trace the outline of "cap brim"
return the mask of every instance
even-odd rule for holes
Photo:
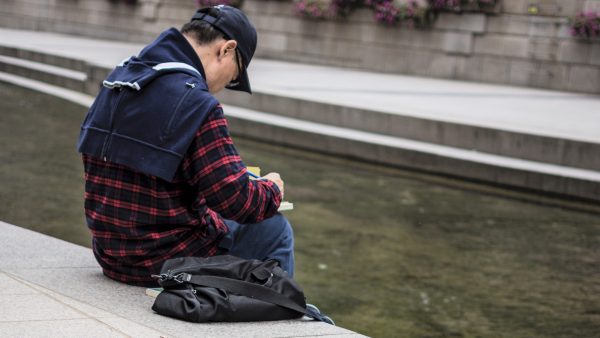
[[[247,69],[244,69],[242,73],[239,77],[238,80],[238,84],[234,86],[227,86],[226,88],[231,90],[242,91],[252,94],[249,80],[247,72]]]

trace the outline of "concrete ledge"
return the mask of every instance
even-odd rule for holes
[[[12,305],[0,307],[0,330],[2,336],[69,337],[316,337],[320,336],[351,337],[365,337],[351,331],[319,322],[300,320],[269,322],[196,324],[173,319],[156,314],[151,309],[153,299],[145,295],[145,289],[115,282],[103,276],[89,249],[5,223],[0,221],[0,258],[0,281],[3,286],[0,292],[0,303]]]
[[[85,61],[43,52],[4,45],[0,45],[0,55],[3,55],[36,62],[40,62],[46,64],[69,69],[76,71],[84,71],[86,62]]]
[[[4,56],[0,55],[0,71],[1,71],[23,76],[55,85],[74,90],[83,91],[86,84],[87,76],[85,73],[55,66],[19,58]]]
[[[575,196],[597,201],[600,195],[600,172],[578,169],[500,156],[416,141],[347,129],[266,114],[237,107],[227,106],[226,115],[234,133],[244,136],[308,149],[383,164],[447,174],[453,176],[536,190],[554,194]]]
[[[251,97],[244,93],[230,91],[222,93],[218,96],[224,103],[272,114],[341,127],[404,138],[493,154],[559,165],[592,170],[600,170],[600,157],[596,156],[600,151],[600,143],[587,142],[567,138],[553,137],[465,123],[458,123],[406,114],[390,113],[303,99],[279,94],[272,94],[255,90]]]

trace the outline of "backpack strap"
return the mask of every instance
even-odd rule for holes
[[[188,74],[192,76],[202,78],[202,74],[194,67],[185,63],[179,62],[170,62],[160,63],[150,68],[146,66],[145,71],[131,73],[127,73],[126,68],[130,65],[141,64],[145,66],[145,64],[136,57],[131,57],[122,61],[116,66],[115,71],[120,74],[113,76],[118,79],[107,80],[107,79],[102,82],[103,86],[109,89],[122,88],[127,87],[139,91],[148,83],[152,81],[157,77],[165,74],[177,72]],[[112,73],[109,76],[110,79]]]

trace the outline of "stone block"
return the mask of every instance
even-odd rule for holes
[[[529,57],[528,51],[529,49],[529,41],[527,37],[508,36],[493,34],[482,36],[474,36],[474,52],[478,54],[482,54],[502,56],[520,57],[525,58]]]
[[[416,36],[422,37],[424,41],[418,41],[415,43],[425,44],[430,41],[431,32],[421,32],[413,31],[409,32],[405,30],[399,29],[396,27],[388,27],[380,25],[375,25],[372,29],[370,33],[375,35],[373,36],[375,42],[384,44],[402,46],[413,46],[413,42]],[[441,38],[439,41],[441,42]]]
[[[158,6],[157,16],[154,22],[161,21],[173,22],[177,22],[177,25],[174,27],[180,27],[184,23],[191,17],[195,10],[187,10],[180,8],[169,7],[163,6]]]
[[[287,37],[287,42],[286,46],[287,52],[296,53],[302,52],[303,51],[302,44],[302,36],[293,34],[288,34]],[[259,35],[259,40],[258,47],[256,48],[261,48],[262,40],[261,42],[261,38]]]
[[[436,53],[429,51],[417,49],[408,52],[407,60],[408,64],[407,74],[416,75],[423,75],[428,74],[432,61]]]
[[[260,32],[263,30],[268,30],[270,29],[269,24],[269,20],[270,16],[264,15],[256,15],[248,14],[248,18],[252,23],[258,32],[260,37]]]
[[[360,24],[360,35],[359,40],[367,43],[376,42],[378,39],[377,33],[376,24],[371,24],[364,23]]]
[[[473,33],[447,32],[444,35],[442,47],[443,51],[448,53],[467,54],[471,54],[473,47]]]
[[[321,38],[325,36],[329,36],[331,31],[334,29],[333,25],[336,25],[332,22],[329,22],[317,20],[301,20],[300,29],[299,34],[310,36],[310,38]]]
[[[574,14],[582,8],[584,0],[571,0],[567,1],[561,0],[530,0],[527,5],[536,6],[538,11],[537,15],[542,16],[569,16]]]
[[[413,48],[442,49],[444,44],[444,40],[447,33],[442,31],[420,30],[415,30],[399,29],[396,27],[387,27],[379,25],[373,27],[371,34],[374,34],[375,40],[378,43],[390,45],[411,47]]]
[[[517,15],[505,14],[498,16],[492,16],[487,18],[487,26],[486,31],[489,33],[507,34],[516,35],[527,35],[529,31],[530,17],[523,15]]]
[[[369,47],[367,52],[362,54],[361,62],[362,61],[363,68],[368,69],[374,69],[378,71],[386,71],[398,73],[404,71],[406,67],[406,59],[403,54],[403,50],[400,48],[392,46],[384,46],[374,45]]]
[[[573,37],[571,33],[571,29],[570,25],[566,22],[564,22],[560,24],[557,30],[557,37],[560,39],[573,39]]]
[[[261,1],[256,4],[257,8],[254,10],[267,14],[286,15],[290,15],[290,13],[293,13],[293,8],[291,2],[269,1]],[[245,1],[245,3],[252,3],[257,1]]]
[[[523,86],[531,84],[531,80],[534,75],[538,72],[538,63],[533,61],[515,60],[511,60],[510,64],[509,75],[509,83],[511,84]]]
[[[8,27],[16,29],[33,30],[38,30],[46,23],[41,20],[33,20],[16,16],[12,14],[6,14],[0,13],[0,26],[4,27]]]
[[[158,17],[158,19],[172,19],[177,17],[177,8],[170,6],[160,6],[157,13]]]
[[[403,33],[402,36],[404,40],[409,42],[410,46],[421,48],[432,49],[437,49],[444,48],[445,41],[447,33],[443,32],[416,30],[412,31],[402,30],[398,30]]]
[[[287,47],[287,35],[280,33],[273,33],[263,32],[260,36],[260,43],[263,48],[270,49],[276,51],[285,51]]]
[[[559,26],[563,22],[562,18],[546,17],[530,17],[529,24],[528,35],[535,37],[555,37],[557,33]]]
[[[596,43],[590,46],[590,56],[589,63],[592,65],[600,66],[600,44]]]
[[[321,55],[320,50],[324,49],[323,48],[323,44],[324,40],[322,39],[316,39],[304,36],[303,36],[301,41],[302,43],[302,50],[303,54],[310,55]]]
[[[531,77],[530,85],[545,88],[561,90],[565,90],[568,88],[566,86],[568,78],[568,66],[562,65],[557,63],[549,62],[540,62],[537,71]]]
[[[387,47],[382,56],[384,59],[383,69],[379,70],[391,72],[402,73],[407,72],[409,65],[409,52],[407,49],[400,47]],[[371,53],[366,53],[367,56]]]
[[[455,74],[457,79],[463,79],[473,81],[480,81],[482,77],[482,71],[483,57],[475,55],[468,57],[458,57],[456,63],[456,69]]]
[[[142,0],[141,3],[141,14],[144,20],[149,21],[153,21],[157,19],[158,15],[158,10],[160,2],[160,0]]]
[[[562,0],[557,0],[558,5],[558,10],[557,15],[566,17],[574,15],[582,10],[584,6],[584,4],[586,0],[570,0],[566,1]]]
[[[258,31],[264,30],[274,32],[289,33],[294,34],[298,34],[302,31],[301,27],[303,22],[299,19],[274,15],[256,15],[250,19]]]
[[[351,13],[351,15],[345,19],[349,22],[369,23],[373,23],[374,19],[374,15],[372,9],[362,8],[358,9]]]
[[[528,5],[530,1],[528,0],[503,0],[502,3],[502,12],[504,13],[517,14],[523,14],[527,13],[527,5]]]
[[[559,42],[558,57],[558,62],[577,63],[587,63],[590,58],[591,50],[591,46],[589,43],[585,43],[571,40],[563,40]]]
[[[84,10],[107,11],[111,4],[109,1],[100,1],[88,0],[83,2],[79,1],[78,7]]]
[[[442,78],[451,79],[456,76],[457,58],[458,57],[439,54],[432,56],[431,62],[426,75],[438,78]]]
[[[346,41],[333,39],[328,39],[323,42],[323,49],[324,55],[329,56],[333,56],[338,58],[354,60],[363,60],[364,51],[369,50],[362,47],[359,43],[350,41]]]
[[[584,3],[583,10],[586,11],[600,11],[600,0],[586,0]]]
[[[360,41],[362,36],[363,32],[362,24],[349,24],[345,22],[337,22],[327,26],[328,31],[326,32],[327,36],[337,39],[343,39],[353,41]]]
[[[528,55],[530,58],[540,60],[554,61],[557,59],[558,49],[558,40],[550,38],[531,38],[530,41]]]
[[[470,13],[459,15],[451,13],[441,13],[435,21],[434,25],[434,29],[456,30],[466,31],[474,33],[484,33],[486,27],[487,19],[486,15],[482,14],[472,14]]]
[[[2,4],[2,9],[1,7],[0,13],[6,14],[9,13],[18,13],[18,8],[20,1],[10,0],[4,0]]]
[[[297,34],[301,32],[302,19],[295,17],[272,16],[270,22],[269,21],[270,26],[270,30],[283,32],[288,33]]]
[[[572,66],[570,69],[568,81],[568,89],[578,91],[592,93],[600,93],[600,68],[596,67],[582,66]]]
[[[556,0],[556,4],[557,6],[555,15],[560,16],[569,16],[573,15],[578,12],[580,12],[583,8],[583,4],[586,0],[570,0],[566,1]]]
[[[53,6],[47,3],[43,4],[38,4],[34,5],[36,8],[23,13],[24,15],[28,16],[32,16],[36,18],[53,18],[52,13],[53,13],[58,10],[58,11],[63,12],[67,10],[71,10],[72,8],[67,6],[65,10],[64,11],[62,7],[57,6]]]
[[[242,10],[248,15],[249,18],[252,14],[252,16],[256,13],[262,13],[261,9],[264,3],[265,2],[257,1],[244,1],[242,6]]]
[[[485,82],[498,83],[507,83],[509,79],[510,67],[510,62],[507,58],[488,57],[484,57],[482,62],[481,73],[481,80]]]
[[[90,11],[88,15],[87,14],[86,22],[91,25],[105,25],[106,23],[106,14],[98,11]]]

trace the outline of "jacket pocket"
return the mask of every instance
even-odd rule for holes
[[[186,90],[178,101],[172,114],[166,126],[163,130],[161,137],[161,140],[164,141],[169,140],[173,131],[173,128],[181,114],[182,106],[186,99],[192,92],[196,88],[196,84],[192,82],[186,82]]]

